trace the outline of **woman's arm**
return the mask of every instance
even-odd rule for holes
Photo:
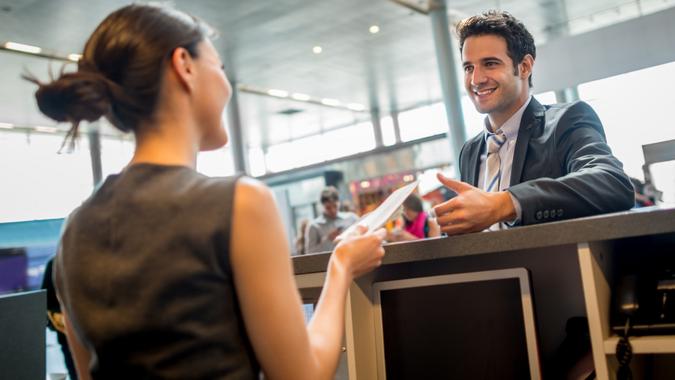
[[[300,297],[294,280],[287,241],[278,211],[270,191],[258,182],[244,178],[238,182],[235,192],[231,246],[231,261],[236,289],[241,305],[247,331],[267,379],[331,379],[336,370],[344,328],[344,314],[346,297],[351,281],[356,277],[380,265],[384,252],[381,246],[382,235],[367,235],[345,241],[336,248],[329,262],[326,281],[310,326],[305,326]]]

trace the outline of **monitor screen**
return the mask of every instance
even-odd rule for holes
[[[538,379],[540,375],[528,273],[524,268],[429,277],[374,283],[376,306],[376,333],[378,341],[378,364],[379,378],[394,379],[426,378],[471,379]]]

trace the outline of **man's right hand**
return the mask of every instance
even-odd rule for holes
[[[502,221],[513,220],[516,216],[516,211],[510,196],[507,191],[493,192],[487,192],[463,182],[448,178],[439,173],[437,177],[442,184],[455,192],[457,196],[434,207],[434,211],[437,216],[436,222],[441,226],[441,231],[451,235],[482,231],[494,224]]]

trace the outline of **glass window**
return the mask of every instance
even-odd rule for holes
[[[329,160],[358,153],[374,149],[375,145],[374,135],[372,123],[368,122],[364,122],[347,127],[324,132],[325,153],[324,160]]]
[[[201,152],[198,154],[197,161],[196,170],[201,173],[208,176],[229,176],[235,174],[234,162],[231,148],[228,146],[211,151]]]
[[[266,173],[265,158],[264,152],[262,148],[258,147],[249,147],[248,152],[248,163],[251,175],[255,177],[256,176],[261,176]]]
[[[553,91],[547,91],[549,92],[545,92],[533,95],[536,100],[540,103],[546,105],[553,104],[557,103],[556,98],[555,92]]]
[[[309,165],[316,163],[370,150],[375,148],[373,129],[371,122],[365,122],[346,127],[327,131],[319,135],[315,135],[280,144],[270,146],[265,157],[267,168],[271,173]]]
[[[623,162],[625,171],[633,177],[642,178],[642,165],[644,161],[641,145],[667,140],[675,139],[675,130],[672,119],[667,111],[673,107],[672,90],[675,86],[675,62],[667,64],[653,67],[579,85],[578,90],[580,98],[590,104],[598,114],[603,123],[609,144],[617,157]]]
[[[0,132],[0,170],[3,180],[0,190],[0,222],[5,222],[59,218],[65,217],[84,200],[90,195],[93,189],[93,179],[87,138],[80,139],[73,153],[57,153],[64,137],[60,134],[29,134],[13,132]]]
[[[108,137],[101,137],[101,155],[102,177],[104,180],[108,175],[118,173],[128,164],[132,157],[134,152],[134,141],[129,139]]]
[[[380,122],[382,132],[383,142],[384,146],[390,146],[396,144],[396,139],[393,121],[393,119],[391,116],[387,116],[382,118]]]
[[[484,123],[485,115],[478,112],[470,98],[467,95],[463,95],[461,100],[463,112],[465,126],[467,135],[467,138],[471,138],[482,132],[484,129],[485,124]]]
[[[447,132],[448,124],[443,103],[439,102],[428,106],[424,106],[399,113],[399,124],[402,141],[410,141],[438,134]]]

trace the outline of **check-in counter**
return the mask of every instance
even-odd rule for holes
[[[675,261],[675,208],[652,207],[618,213],[510,229],[385,245],[386,254],[382,267],[352,283],[347,301],[345,343],[341,376],[352,380],[406,378],[406,367],[415,368],[421,379],[436,375],[445,368],[475,367],[476,378],[488,378],[503,364],[498,361],[523,361],[525,369],[507,365],[508,370],[534,378],[551,378],[566,334],[568,319],[578,316],[587,317],[592,349],[592,359],[598,380],[614,378],[618,363],[614,355],[618,338],[611,330],[612,291],[628,267],[671,266]],[[649,335],[631,338],[634,356],[631,365],[635,378],[675,378],[675,335]],[[305,303],[315,302],[321,289],[330,252],[292,258],[297,283]],[[503,286],[480,290],[475,287],[458,288],[451,286],[430,291],[438,284],[465,284],[477,275],[487,274],[489,280],[522,277],[514,299],[523,305],[522,309],[496,309],[492,319],[484,317],[498,301],[512,296],[492,294]],[[503,334],[500,329],[479,328],[494,321],[496,325],[524,320],[523,339]],[[478,360],[469,360],[452,345],[452,333],[468,338],[467,351]],[[386,293],[382,291],[418,288],[420,293]],[[509,351],[495,351],[495,347],[510,347],[525,354],[521,357]],[[475,293],[486,306],[475,306],[471,298]],[[524,378],[504,371],[499,378]],[[481,307],[487,307],[486,313],[475,313]],[[405,351],[408,345],[416,346],[415,351]],[[464,310],[474,310],[475,315],[466,314]],[[508,310],[515,315],[508,321]],[[527,322],[531,316],[535,324]]]

